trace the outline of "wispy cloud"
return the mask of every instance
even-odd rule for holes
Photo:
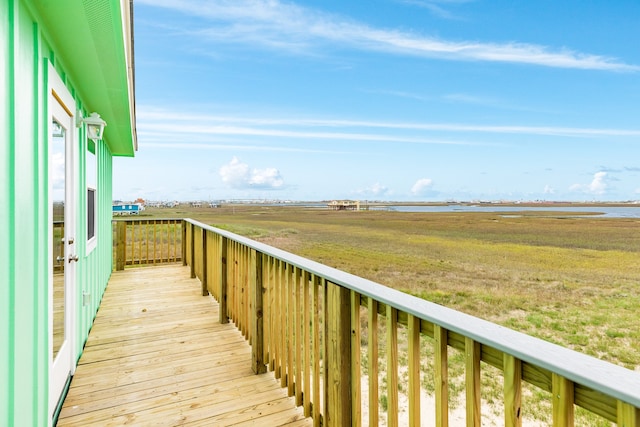
[[[467,3],[472,0],[398,0],[398,3],[407,5],[414,6],[428,10],[431,14],[440,18],[452,20],[459,20],[462,18],[450,11],[450,7],[457,4]]]
[[[150,109],[140,106],[138,116],[138,128],[141,135],[150,132],[161,134],[195,134],[241,136],[254,136],[338,140],[403,142],[416,143],[472,145],[471,141],[457,141],[404,136],[396,134],[392,135],[373,133],[371,129],[385,129],[403,131],[432,131],[458,133],[516,134],[531,135],[546,135],[570,137],[624,137],[635,138],[640,137],[640,129],[592,128],[559,127],[553,126],[482,125],[458,123],[422,123],[304,118],[257,118],[238,116],[226,116]],[[329,132],[322,129],[341,129],[341,132]]]
[[[398,55],[408,55],[451,60],[480,61],[527,64],[549,67],[634,72],[640,71],[640,66],[625,63],[615,58],[520,42],[500,43],[444,40],[418,33],[385,28],[378,28],[338,15],[275,0],[222,0],[216,1],[194,0],[137,0],[138,4],[167,8],[205,20],[198,30],[192,30],[200,40],[204,37],[220,43],[256,45],[297,54],[308,54],[314,50],[323,51],[329,48],[346,48],[385,52]],[[435,2],[425,2],[435,6]]]

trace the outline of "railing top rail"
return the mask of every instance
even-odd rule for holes
[[[572,381],[602,392],[614,398],[640,408],[640,373],[625,368],[513,330],[452,309],[421,299],[374,282],[247,238],[228,231],[213,227],[191,219],[185,221],[290,264],[344,287],[418,317],[470,338],[477,342],[497,349],[524,361],[556,373]]]
[[[151,222],[156,221],[182,221],[184,218],[180,218],[148,217],[134,215],[132,216],[124,216],[116,218],[112,218],[112,222],[121,222],[142,221],[147,221]]]

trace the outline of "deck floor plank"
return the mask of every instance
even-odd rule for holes
[[[188,425],[192,426],[273,425],[311,426],[312,422],[279,385],[272,373],[256,375],[251,371],[251,355],[249,345],[232,323],[222,325],[218,321],[218,304],[210,297],[202,297],[200,281],[189,278],[189,268],[179,265],[133,268],[113,273],[85,347],[59,417],[58,426],[114,425]]]

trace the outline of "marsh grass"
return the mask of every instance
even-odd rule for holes
[[[152,215],[188,217],[240,234],[431,301],[576,350],[631,369],[640,370],[640,354],[635,347],[640,340],[640,318],[637,314],[640,298],[640,220],[633,218],[566,217],[556,212],[503,216],[491,213],[411,213],[372,211],[358,212],[340,212],[292,207],[236,206],[216,209],[204,209],[145,211]],[[545,405],[546,394],[535,388],[526,388],[527,415],[540,419],[540,414],[550,414]],[[451,352],[451,396],[465,387],[456,379],[465,366],[456,352]],[[601,425],[597,419],[578,410],[576,415],[588,425]],[[428,391],[432,381],[427,368],[424,385]],[[424,348],[426,361],[431,359],[427,343]],[[489,398],[500,402],[500,397],[488,394]],[[482,380],[491,383],[492,373]]]

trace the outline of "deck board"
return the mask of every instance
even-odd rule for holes
[[[311,426],[313,420],[306,418],[271,373],[256,375],[251,371],[251,354],[249,345],[232,323],[222,325],[218,321],[218,304],[210,297],[202,297],[200,281],[189,278],[189,268],[177,265],[130,269],[113,273],[87,341],[58,420],[58,426],[181,425],[199,426],[270,425]]]

